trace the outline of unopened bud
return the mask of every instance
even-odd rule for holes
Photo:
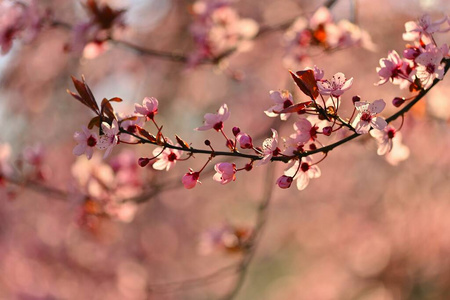
[[[352,97],[352,102],[355,103],[360,101],[361,100],[360,96],[357,95]]]
[[[205,140],[204,143],[206,146],[210,146],[211,144],[212,143],[208,140]]]
[[[317,149],[317,146],[313,143],[309,145],[310,150],[314,151],[315,150]]]
[[[392,103],[395,107],[399,107],[403,105],[405,101],[405,98],[395,97],[392,101]]]
[[[236,136],[240,133],[240,128],[238,127],[234,127],[233,126],[232,131],[235,137]]]
[[[332,132],[332,127],[330,126],[326,126],[328,127],[324,127],[323,130],[323,134],[327,136],[330,136]]]
[[[138,161],[139,166],[144,167],[150,162],[150,159],[148,158],[139,158]]]
[[[244,168],[246,171],[251,171],[253,167],[254,166],[250,163],[247,163]]]

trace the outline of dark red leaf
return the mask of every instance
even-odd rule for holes
[[[304,71],[299,71],[294,74],[292,71],[289,71],[292,77],[297,85],[301,90],[302,92],[311,98],[315,100],[318,96],[319,94],[317,84],[314,75],[314,71],[312,70],[302,70]]]
[[[177,141],[181,146],[182,148],[186,149],[190,149],[190,146],[183,140],[177,135],[175,135]]]
[[[100,116],[95,116],[97,117],[92,118],[89,123],[88,126],[89,129],[91,129],[95,126],[100,127]]]
[[[110,102],[122,102],[123,100],[122,99],[118,97],[115,97],[108,100]]]
[[[288,107],[278,112],[274,112],[277,113],[295,113],[305,109],[307,107],[313,102],[311,101],[307,101],[305,102],[299,103]]]
[[[155,136],[154,136],[148,132],[144,129],[138,126],[135,127],[137,127],[140,134],[141,135],[149,140],[150,142],[155,143],[156,143],[156,139]]]

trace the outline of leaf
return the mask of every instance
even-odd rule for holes
[[[101,120],[100,116],[95,116],[97,117],[92,118],[89,123],[88,126],[89,129],[91,129],[95,126],[100,127]]]
[[[101,107],[101,115],[104,115],[109,118],[107,119],[112,122],[116,117],[114,113],[114,110],[112,106],[109,101],[105,98],[102,100]]]
[[[190,146],[183,140],[177,135],[175,135],[177,141],[181,146],[182,148],[186,149],[190,149]]]
[[[318,96],[319,94],[317,84],[314,75],[314,71],[312,70],[304,70],[302,71],[297,71],[295,74],[291,71],[289,71],[292,77],[297,85],[303,93],[310,97],[310,98],[315,100]]]
[[[307,107],[313,102],[311,101],[307,101],[305,102],[299,103],[288,107],[280,111],[275,113],[295,113],[299,112],[303,110]]]
[[[99,114],[99,108],[91,91],[88,86],[85,82],[83,75],[82,77],[82,81],[77,80],[74,76],[71,76],[74,86],[78,93],[80,98],[81,98],[83,103],[90,108],[97,114]],[[73,97],[74,95],[75,94],[69,91],[69,92]]]
[[[138,126],[135,126],[138,128],[139,134],[146,138],[152,143],[156,143],[156,139],[155,136],[154,136],[148,132],[144,129]]]
[[[123,100],[122,99],[118,97],[115,97],[108,100],[110,102],[122,102]]]

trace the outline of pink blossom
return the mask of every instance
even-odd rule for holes
[[[285,189],[286,189],[290,187],[292,182],[293,182],[293,177],[288,176],[284,175],[281,175],[283,176],[279,177],[276,183],[280,188]]]
[[[252,139],[248,134],[244,133],[238,133],[236,136],[237,141],[242,149],[252,149],[253,147]]]
[[[27,4],[22,3],[18,1],[12,1],[9,0],[0,2],[0,44],[1,54],[7,54],[11,48],[13,40],[18,37],[23,37],[29,41],[34,38],[37,33],[40,29],[40,18],[34,0]]]
[[[331,80],[320,81],[316,83],[318,84],[319,92],[323,95],[330,95],[335,97],[339,97],[340,96],[347,90],[351,88],[353,82],[353,78],[347,79],[349,80],[346,79],[344,74],[339,72],[334,75]]]
[[[83,154],[86,154],[87,158],[90,160],[93,154],[94,147],[96,147],[99,141],[97,134],[93,133],[85,126],[84,125],[81,132],[75,132],[74,137],[78,144],[73,150],[73,154],[77,156],[79,156]]]
[[[199,179],[200,173],[198,172],[194,172],[191,168],[190,171],[183,176],[182,181],[183,184],[186,189],[191,189],[195,187],[197,183],[200,183]]]
[[[313,140],[314,141],[317,137],[318,126],[314,125],[314,127],[308,119],[301,118],[299,121],[295,122],[293,126],[296,131],[296,133],[290,136],[297,144],[304,144],[308,142],[309,140]]]
[[[257,162],[256,166],[261,166],[261,165],[269,163],[272,157],[277,155],[281,152],[279,148],[278,147],[278,133],[275,129],[271,129],[272,131],[272,137],[264,140],[262,149],[263,151],[263,158],[259,161]]]
[[[296,185],[299,190],[303,190],[308,186],[310,179],[318,178],[321,174],[321,172],[317,165],[311,165],[312,161],[310,157],[306,157],[299,161],[295,161],[294,165],[284,172],[284,176],[285,175],[289,177],[293,177],[293,180],[296,180]]]
[[[385,157],[387,162],[395,166],[399,164],[402,161],[406,160],[409,156],[410,152],[408,147],[406,145],[402,144],[402,137],[400,132],[397,132],[395,136],[392,140],[392,147],[391,151],[387,153]]]
[[[284,113],[280,114],[279,112],[286,108],[287,108],[292,105],[293,105],[293,99],[291,93],[285,90],[281,90],[283,91],[270,91],[270,97],[275,103],[276,104],[268,109],[269,110],[264,111],[267,116],[271,117],[275,117],[280,116],[280,119],[284,121],[290,116],[290,113]]]
[[[389,80],[391,80],[393,84],[399,84],[401,88],[406,88],[410,83],[413,73],[411,73],[412,70],[409,63],[401,59],[398,53],[394,50],[389,52],[387,58],[382,58],[379,63],[381,67],[376,68],[378,74],[381,80],[375,85],[380,85],[385,83]]]
[[[154,116],[158,113],[158,104],[159,104],[157,99],[153,97],[145,97],[143,100],[143,105],[135,104],[135,112],[137,115],[146,117],[146,120],[153,120]]]
[[[33,146],[26,147],[22,153],[24,161],[31,165],[38,166],[42,165],[45,155],[45,148],[41,145],[43,144],[37,144]]]
[[[214,169],[215,169],[216,173],[213,177],[213,180],[220,182],[222,184],[226,184],[232,181],[235,181],[236,177],[236,165],[233,163],[223,162],[215,165]]]
[[[442,79],[444,75],[444,70],[445,64],[443,63],[441,64],[444,54],[443,53],[447,54],[449,48],[445,45],[441,48],[437,48],[434,44],[430,44],[426,46],[425,51],[416,58],[415,61],[417,64],[416,71],[416,75],[419,79],[424,89],[430,88],[435,78],[436,79]]]
[[[388,125],[383,129],[382,130],[374,129],[370,131],[371,136],[374,137],[377,142],[378,146],[377,154],[380,155],[384,155],[392,150],[393,143],[392,141],[396,135],[399,134],[393,127]]]
[[[441,30],[441,25],[446,23],[450,19],[446,16],[440,20],[432,23],[431,18],[427,13],[420,18],[416,21],[410,21],[405,23],[405,29],[406,33],[403,34],[403,39],[406,41],[419,41],[421,38],[426,45],[432,42],[432,34],[438,32],[446,32],[450,30],[450,26],[447,28],[442,28]]]
[[[166,148],[160,147],[158,147],[154,149],[153,154],[156,158],[157,156],[157,161],[152,165],[154,169],[158,170],[162,170],[166,169],[166,171],[168,171],[175,165],[177,160],[181,157],[182,153],[182,151],[175,149]],[[168,144],[172,144],[172,143],[168,138],[167,141]],[[179,146],[178,143],[177,146]]]
[[[387,126],[387,122],[381,117],[376,117],[376,114],[382,112],[385,107],[386,103],[382,99],[378,99],[372,103],[360,101],[361,102],[355,102],[355,107],[358,112],[358,114],[352,124],[355,129],[356,133],[360,134],[364,134],[369,132],[370,128],[372,127],[379,130],[383,130]]]
[[[142,127],[144,125],[145,119],[142,117],[135,117],[135,119],[125,119],[127,120],[121,122],[121,127],[125,130],[131,133],[137,134],[138,132],[138,127]],[[131,135],[129,134],[123,133],[122,132],[120,140],[125,142],[132,143],[137,141],[138,139]]]
[[[224,122],[229,118],[230,114],[228,110],[228,106],[224,103],[219,109],[217,113],[217,114],[208,113],[204,115],[205,122],[204,120],[204,125],[195,129],[199,131],[203,131],[211,129],[216,129],[214,130],[219,131],[223,129],[223,122]]]
[[[115,145],[117,145],[119,141],[119,137],[118,136],[120,132],[119,126],[117,120],[114,120],[112,124],[111,125],[106,122],[103,122],[101,126],[104,134],[101,136],[97,144],[97,148],[101,150],[105,150],[106,149],[104,156],[105,159],[111,152]]]

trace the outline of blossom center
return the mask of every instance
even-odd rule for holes
[[[435,72],[435,68],[434,64],[428,64],[426,67],[426,71],[431,74],[433,74]]]
[[[217,123],[212,127],[217,131],[221,131],[219,130],[223,129],[223,122],[221,121]]]
[[[395,131],[394,129],[390,129],[387,131],[387,135],[389,139],[393,139],[395,135]]]
[[[137,128],[136,125],[131,125],[127,127],[127,131],[131,133],[135,133],[137,132]]]
[[[364,112],[361,116],[361,120],[366,122],[370,122],[372,119],[372,115],[370,113],[366,112]]]
[[[175,161],[177,158],[176,154],[172,152],[168,155],[168,160],[171,162]]]
[[[289,100],[285,100],[283,104],[283,107],[284,109],[287,108],[293,104],[293,103],[292,101],[288,99]]]
[[[95,147],[96,143],[97,145],[97,141],[92,135],[90,136],[89,137],[86,142],[88,143],[86,144],[90,147]]]
[[[309,164],[307,163],[302,163],[300,167],[300,168],[303,172],[307,172],[310,168]]]

